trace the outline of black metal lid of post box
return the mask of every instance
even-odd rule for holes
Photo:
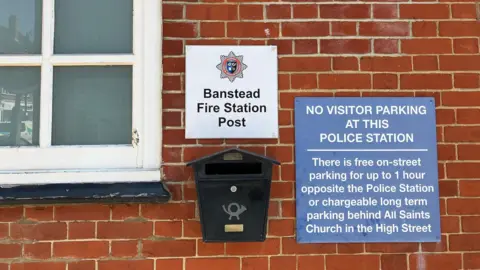
[[[260,159],[260,160],[264,161],[268,161],[272,163],[273,164],[280,165],[280,162],[277,161],[266,156],[261,155],[251,152],[238,148],[229,148],[204,157],[188,162],[186,165],[187,166],[195,165],[206,161],[212,160],[218,157],[224,156],[225,154],[238,152],[236,153],[244,154],[251,157]]]

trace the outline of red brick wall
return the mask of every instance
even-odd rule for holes
[[[78,205],[0,208],[0,266],[0,270],[65,270],[68,264],[68,270],[268,270],[425,270],[480,269],[480,65],[479,42],[480,22],[476,22],[475,6],[472,0],[404,1],[400,0],[316,1],[259,1],[185,0],[185,2],[164,1],[164,32],[163,147],[164,176],[174,197],[172,203],[156,205]],[[294,237],[295,212],[294,189],[294,153],[293,100],[294,96],[435,96],[437,103],[438,143],[443,242],[437,244],[296,244]],[[184,140],[184,48],[185,44],[275,44],[279,46],[280,138],[275,140]],[[277,159],[283,164],[275,169],[267,240],[263,243],[204,244],[201,237],[192,172],[184,167],[185,162],[223,148],[237,145]]]

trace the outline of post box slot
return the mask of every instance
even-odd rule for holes
[[[205,175],[236,175],[241,174],[239,175],[251,174],[249,175],[256,174],[262,174],[262,163],[254,162],[238,163],[228,162],[222,163],[211,163],[205,164]]]

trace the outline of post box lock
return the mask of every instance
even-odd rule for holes
[[[278,161],[271,159],[267,157],[236,148],[231,148],[190,162],[186,165],[194,167],[195,177],[203,239],[206,242],[250,242],[265,241],[272,173],[273,164],[280,165]]]

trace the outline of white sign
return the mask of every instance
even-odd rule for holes
[[[278,91],[277,68],[277,46],[186,46],[186,138],[278,138]]]

